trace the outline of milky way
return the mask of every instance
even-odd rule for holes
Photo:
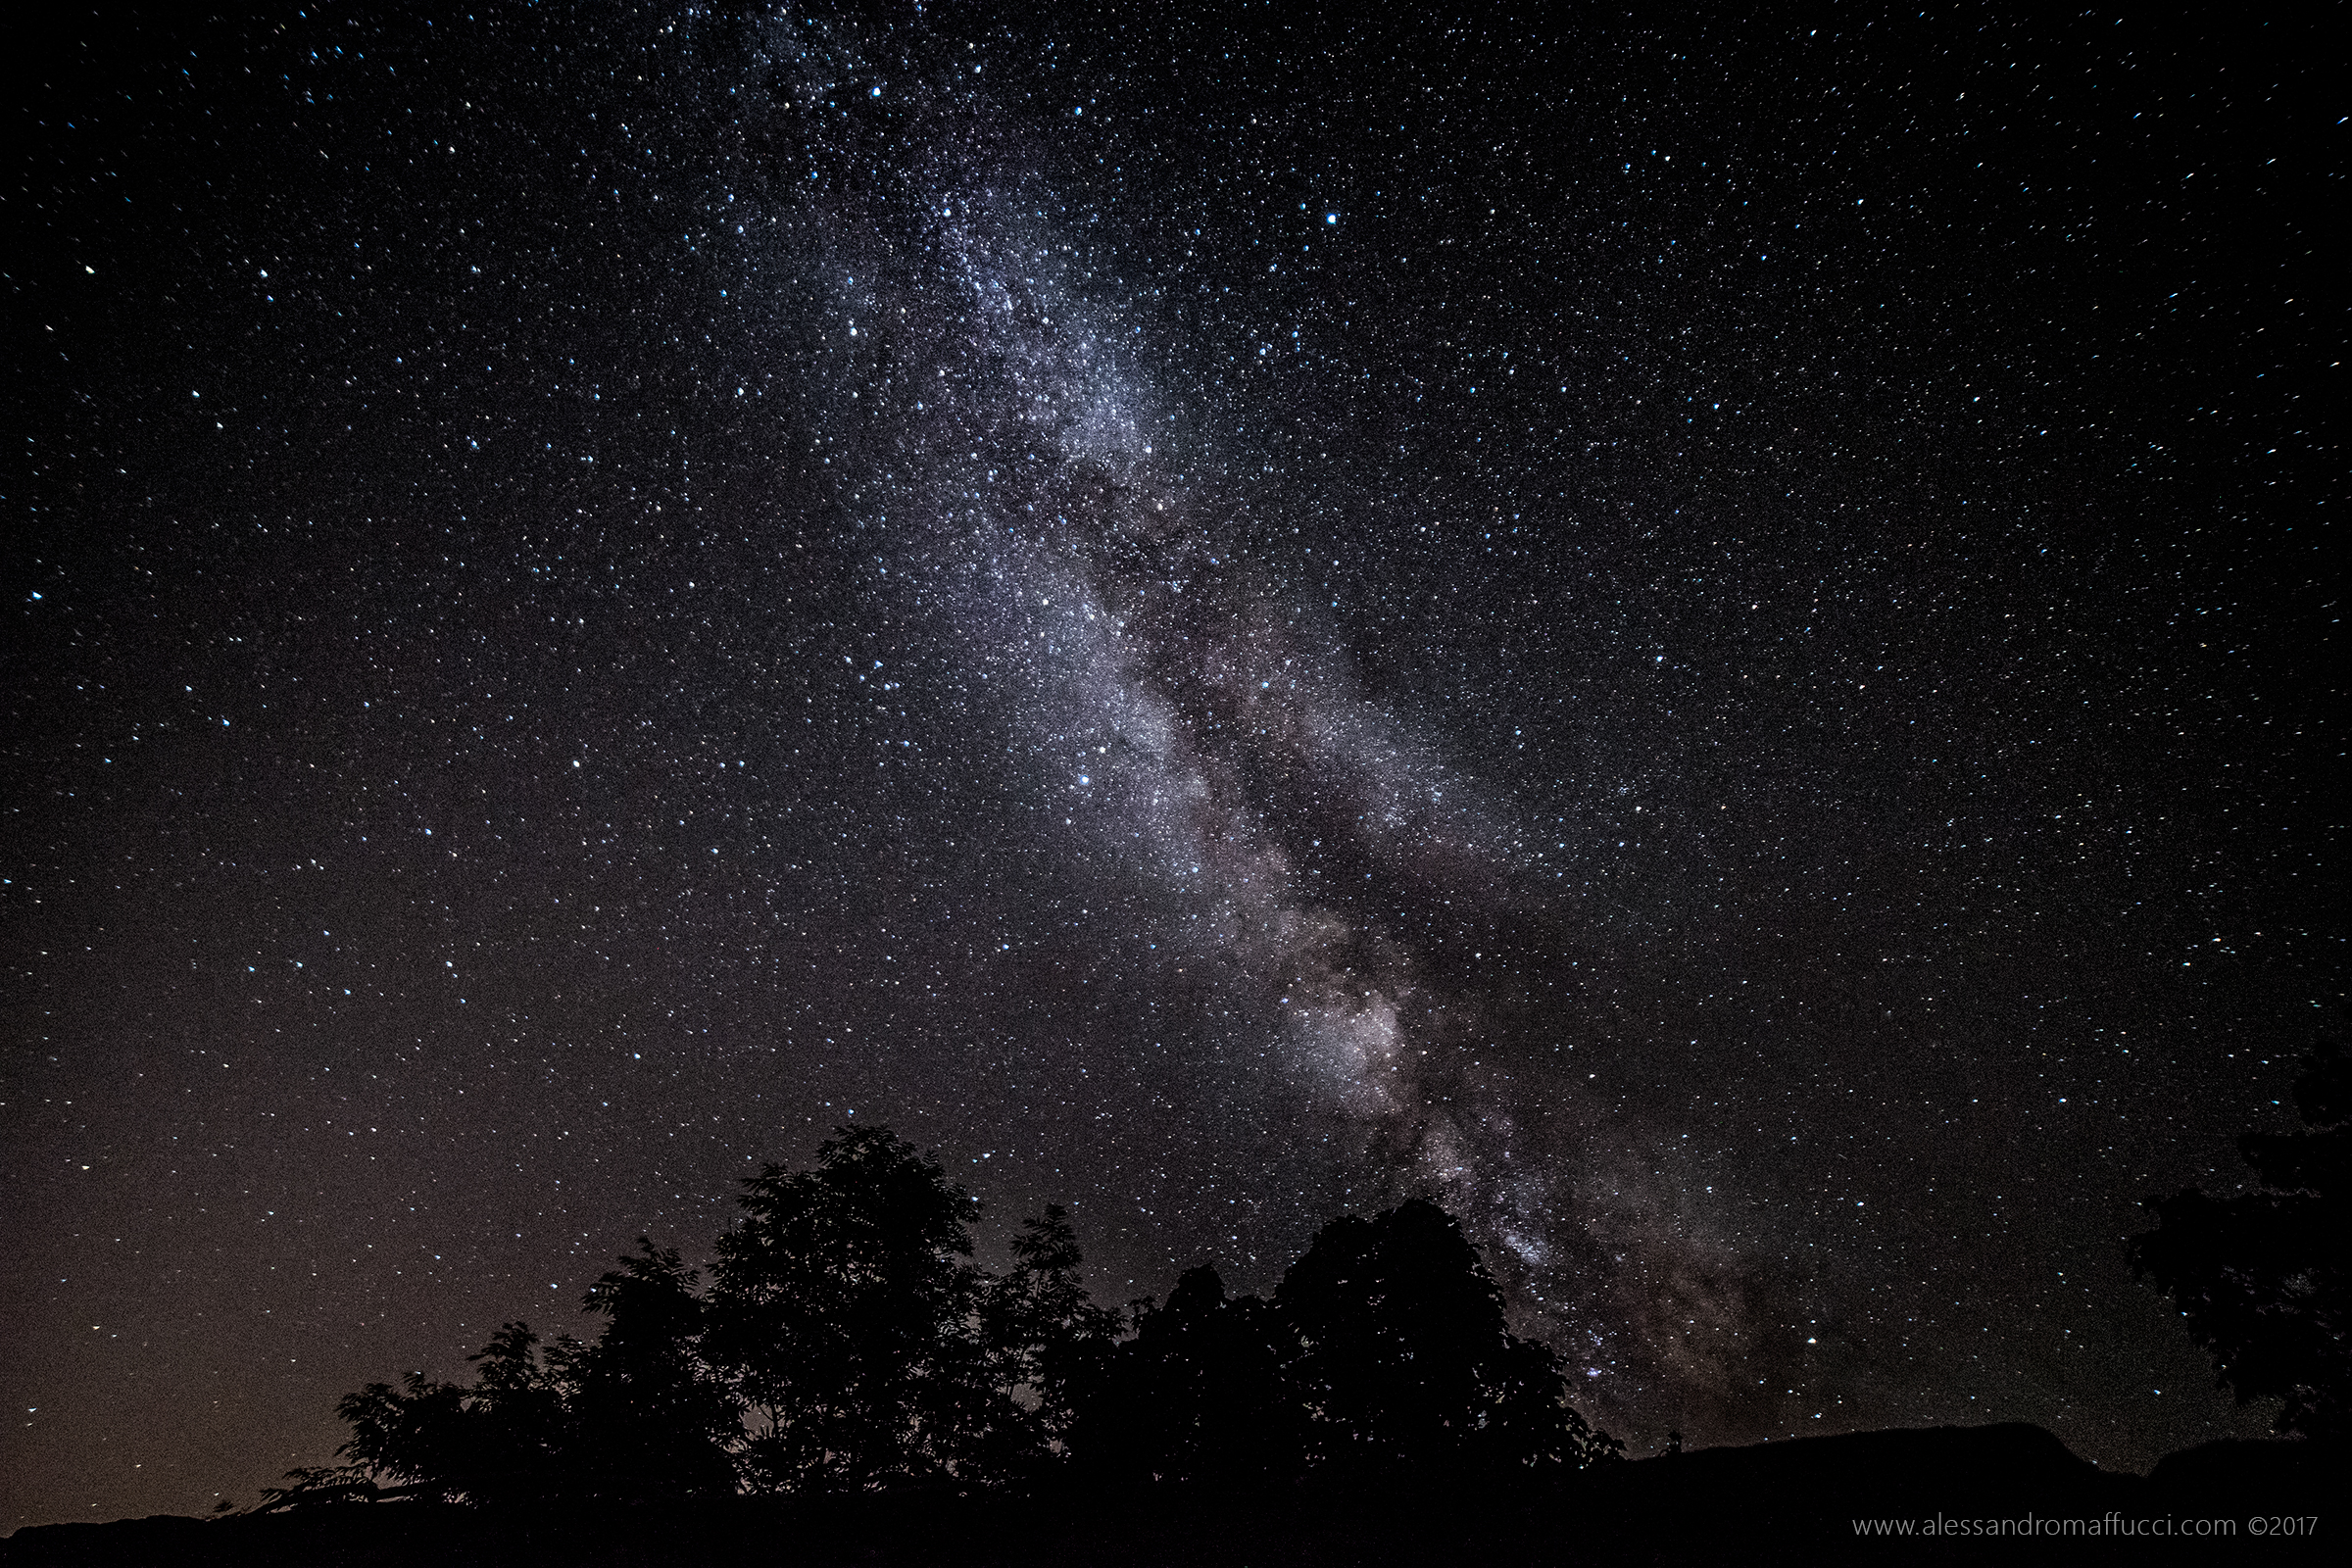
[[[1464,1218],[1528,1331],[1565,1352],[1583,1408],[1635,1448],[1945,1421],[2032,1419],[2112,1464],[2264,1421],[2230,1407],[2120,1249],[2151,1193],[2236,1182],[2235,1133],[2278,1121],[2295,1053],[2333,1015],[2317,779],[2334,750],[2308,391],[2327,361],[2296,130],[2315,98],[2290,39],[2216,88],[2210,39],[2082,21],[2036,30],[1890,14],[1835,30],[1160,15],[1009,25],[951,8],[549,14],[495,8],[59,37],[27,166],[40,246],[13,280],[35,379],[16,644],[8,1234],[26,1285],[5,1308],[21,1425],[0,1459],[17,1521],[206,1507],[332,1449],[336,1394],[412,1365],[448,1376],[502,1318],[566,1327],[578,1291],[639,1233],[701,1250],[759,1160],[805,1161],[829,1126],[883,1121],[937,1152],[982,1200],[984,1252],[1038,1202],[1072,1203],[1102,1299],[1158,1294],[1196,1261],[1262,1292],[1325,1219],[1426,1195]]]
[[[1529,983],[1525,971],[1580,950],[1579,911],[1561,884],[1601,846],[1542,837],[1448,760],[1451,748],[1364,688],[1339,612],[1359,592],[1396,603],[1406,624],[1442,626],[1446,613],[1381,583],[1397,534],[1437,534],[1441,551],[1494,539],[1500,509],[1410,508],[1370,538],[1334,537],[1319,498],[1264,493],[1251,477],[1277,471],[1247,423],[1252,410],[1296,415],[1302,331],[1261,327],[1227,392],[1180,385],[1154,348],[1183,329],[1184,312],[1155,308],[1187,269],[1139,258],[1137,270],[1160,280],[1104,309],[1053,188],[1024,174],[1032,145],[983,165],[930,148],[992,117],[987,97],[951,91],[933,96],[890,146],[906,182],[820,225],[858,239],[814,261],[842,278],[820,337],[839,344],[858,408],[819,426],[818,444],[850,451],[847,513],[878,535],[876,577],[896,573],[909,612],[930,605],[959,632],[946,664],[1011,688],[1006,733],[1032,758],[1047,833],[1064,810],[1054,857],[1108,872],[1090,922],[1123,925],[1126,959],[1177,994],[1168,1005],[1264,1061],[1250,1098],[1307,1128],[1357,1205],[1432,1194],[1474,1221],[1532,1289],[1531,1307],[1567,1315],[1587,1359],[1654,1375],[1659,1341],[1687,1349],[1692,1338],[1648,1309],[1702,1310],[1742,1360],[1761,1327],[1723,1296],[1736,1261],[1612,1206],[1658,1202],[1645,1174],[1603,1175],[1572,1053],[1580,1035],[1561,977]],[[1334,242],[1350,215],[1302,203],[1300,256]],[[785,35],[797,64],[830,66],[812,96],[866,75]],[[1644,1263],[1624,1281],[1607,1238],[1618,1229],[1641,1235]],[[1697,1350],[1701,1375],[1724,1372],[1718,1345]],[[1198,229],[1164,237],[1169,252],[1201,243]],[[1514,1140],[1523,1109],[1544,1123]]]

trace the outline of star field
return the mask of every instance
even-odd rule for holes
[[[2314,37],[1970,10],[1838,13],[1838,25],[1118,8],[1007,24],[972,8],[323,7],[232,22],[69,18],[47,37],[24,97],[11,293],[24,443],[12,496],[6,1128],[10,1521],[202,1510],[329,1454],[338,1394],[410,1366],[449,1376],[503,1318],[570,1328],[580,1291],[642,1232],[703,1257],[743,1175],[870,1120],[938,1152],[999,1239],[1043,1201],[1071,1205],[1098,1300],[1162,1294],[1194,1262],[1262,1291],[1325,1219],[1424,1195],[1447,1205],[1629,1451],[1931,1422],[2036,1421],[2109,1466],[2268,1422],[2231,1404],[2120,1246],[2153,1194],[2238,1185],[2237,1133],[2289,1125],[2294,1057],[2341,1014],[2327,806],[2341,768],[2328,520],[2341,284],[2315,229],[2343,127],[2318,105]]]

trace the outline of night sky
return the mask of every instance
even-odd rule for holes
[[[1072,1205],[1099,1299],[1160,1295],[1196,1261],[1262,1292],[1327,1218],[1428,1195],[1464,1219],[1528,1331],[1564,1351],[1584,1409],[1633,1451],[1948,1421],[2032,1420],[2111,1467],[2269,1421],[2236,1409],[2120,1245],[2152,1194],[2238,1187],[2237,1133],[2289,1127],[2295,1057],[2339,1016],[2341,734],[2329,517],[2343,294],[2337,43],[2220,10],[2196,25],[2047,10],[1831,8],[1807,23],[1182,7],[424,6],[323,4],[232,18],[72,15],[21,58],[6,277],[20,461],[9,475],[1,1341],[0,1523],[202,1510],[331,1454],[337,1395],[411,1368],[453,1377],[502,1318],[577,1330],[580,1292],[644,1231],[700,1258],[760,1162],[806,1163],[831,1127],[887,1123],[980,1195],[982,1256],[1045,1200]]]

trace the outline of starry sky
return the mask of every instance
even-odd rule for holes
[[[2238,1185],[2237,1132],[2287,1126],[2295,1055],[2339,1015],[2337,585],[2326,558],[2343,280],[2320,236],[2342,163],[2317,32],[2019,7],[1835,8],[1806,22],[1401,8],[326,4],[227,16],[68,13],[22,68],[8,284],[21,459],[10,477],[5,1059],[0,1512],[9,1523],[203,1509],[330,1454],[338,1394],[412,1367],[451,1377],[502,1318],[570,1329],[581,1290],[643,1231],[704,1256],[739,1178],[850,1123],[893,1126],[982,1197],[982,1256],[1042,1201],[1071,1204],[1102,1299],[1159,1295],[1195,1261],[1263,1291],[1328,1217],[1428,1195],[1461,1216],[1505,1286],[1516,1326],[1561,1348],[1584,1408],[1635,1451],[1939,1421],[2034,1420],[2109,1466],[2255,1431],[2120,1250],[2151,1194]]]

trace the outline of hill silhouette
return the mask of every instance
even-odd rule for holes
[[[1080,1489],[1019,1494],[870,1494],[815,1497],[735,1496],[677,1506],[575,1510],[486,1510],[423,1500],[325,1506],[208,1520],[176,1518],[32,1527],[0,1544],[0,1561],[15,1567],[162,1563],[243,1568],[574,1565],[578,1568],[778,1557],[808,1567],[1134,1564],[1149,1568],[1242,1562],[1271,1568],[1357,1565],[1666,1562],[2218,1561],[2260,1552],[2265,1560],[2319,1560],[2350,1480],[2341,1449],[2291,1441],[2219,1444],[2168,1457],[2150,1477],[2101,1473],[2038,1427],[2007,1425],[1855,1434],[1623,1462],[1565,1475],[1538,1489],[1404,1485],[1371,1494],[1295,1487],[1277,1492],[1182,1487],[1111,1497]],[[2181,1533],[2218,1518],[2231,1530],[2220,1539]],[[1901,1540],[1868,1528],[1884,1520]],[[1923,1533],[1938,1519],[1950,1535]]]

